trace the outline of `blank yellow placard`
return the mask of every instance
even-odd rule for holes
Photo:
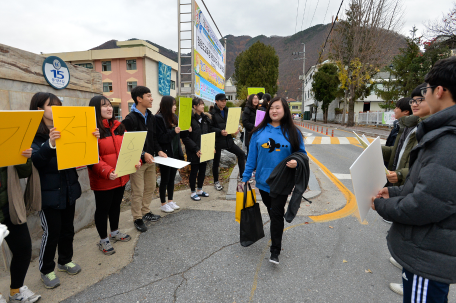
[[[265,88],[255,87],[249,87],[248,90],[248,95],[254,94],[258,94],[260,92],[265,93]]]
[[[201,152],[200,163],[210,160],[214,159],[215,141],[215,132],[212,132],[212,133],[201,135]]]
[[[241,114],[241,107],[230,107],[232,108],[228,108],[228,115],[226,125],[226,130],[228,134],[232,134],[236,132],[238,130],[239,126],[239,122]]]
[[[0,167],[15,165],[25,164],[28,159],[21,155],[21,152],[31,147],[33,140],[35,136],[43,115],[43,111],[0,111]]]
[[[54,126],[61,134],[61,138],[56,140],[58,169],[61,170],[98,163],[98,142],[96,137],[92,134],[96,128],[95,107],[81,107],[59,106],[52,106]]]
[[[147,134],[146,130],[141,132],[128,132],[124,133],[124,135],[121,148],[115,169],[115,173],[120,177],[129,174],[135,173],[136,171],[135,165],[139,163]]]

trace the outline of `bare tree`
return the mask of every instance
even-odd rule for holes
[[[425,25],[427,31],[426,35],[429,38],[433,38],[437,36],[456,36],[456,1],[453,7],[447,14],[444,14],[440,20],[428,21]]]
[[[372,77],[385,65],[391,60],[398,50],[398,43],[404,38],[397,33],[403,25],[402,20],[403,10],[400,0],[351,0],[349,7],[335,28],[331,41],[330,54],[330,58],[337,63],[338,66],[343,68],[340,72],[340,79],[342,86],[348,90],[348,126],[354,126],[354,107],[356,99],[362,94],[363,87],[372,82]]]

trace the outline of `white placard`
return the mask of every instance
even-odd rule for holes
[[[355,161],[350,168],[350,174],[351,172],[353,186],[360,216],[361,222],[364,221],[371,206],[371,199],[383,188],[387,181],[386,177],[381,148],[380,139],[378,136],[362,153]]]
[[[182,161],[177,159],[171,158],[166,158],[159,156],[155,157],[154,158],[154,162],[157,164],[159,164],[172,167],[179,169],[180,169],[190,164],[190,162]]]

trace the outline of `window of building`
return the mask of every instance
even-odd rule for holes
[[[103,92],[112,92],[113,90],[112,86],[112,82],[104,82],[103,85]]]
[[[113,108],[113,115],[115,118],[116,119],[120,121],[122,120],[121,112],[120,109],[118,105],[114,105],[112,106]]]
[[[90,69],[93,69],[93,64],[91,63],[83,63],[81,64],[75,64],[75,65]]]
[[[298,106],[292,106],[292,109],[298,109]]]
[[[170,86],[170,90],[171,89],[175,90],[175,81],[171,80]]]
[[[233,100],[233,96],[231,95],[226,95],[228,101],[229,100]]]
[[[102,71],[111,71],[111,61],[102,61]]]
[[[131,92],[131,90],[137,86],[137,82],[135,81],[133,82],[127,82],[127,91],[130,92]]]
[[[137,69],[136,64],[136,60],[128,60],[126,61],[127,65],[127,70],[135,70]]]

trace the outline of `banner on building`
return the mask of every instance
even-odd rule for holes
[[[171,66],[169,66],[161,62],[159,62],[158,81],[159,93],[163,96],[168,96],[170,95],[171,75],[171,70],[172,70]]]
[[[195,76],[195,94],[196,96],[209,101],[214,102],[216,93],[224,93],[226,58],[226,52],[224,47],[220,42],[216,35],[213,31],[196,2],[195,3],[195,13],[194,17],[195,23],[194,52],[194,63],[193,61]]]

